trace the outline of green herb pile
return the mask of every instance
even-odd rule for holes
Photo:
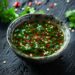
[[[9,0],[2,0],[0,3],[0,17],[1,21],[6,23],[10,22],[10,21],[15,19],[16,17],[17,19],[17,15],[14,8],[12,7],[13,8],[8,8],[8,4],[9,6],[8,1]]]
[[[9,8],[9,4],[8,0],[4,0],[0,1],[0,20],[4,23],[9,23],[13,20],[21,16],[31,13],[35,13],[35,11],[34,7],[27,6],[23,8],[25,9],[18,14],[15,10],[16,8],[12,6],[13,7]],[[42,10],[41,10],[36,13],[44,14],[44,11]],[[19,9],[19,8],[18,7],[18,9]]]
[[[75,10],[70,10],[65,13],[66,18],[70,19],[69,20],[69,24],[70,28],[73,28],[71,29],[75,28]]]

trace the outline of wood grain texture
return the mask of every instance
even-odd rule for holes
[[[6,37],[7,26],[4,26],[4,25],[0,23],[0,75],[75,75],[75,33],[71,33],[71,40],[69,45],[64,53],[63,53],[61,58],[59,58],[53,62],[51,63],[40,65],[34,65],[28,64],[23,61],[16,56],[13,52],[9,46],[7,42]],[[37,11],[40,9],[41,9],[45,10],[47,14],[54,14],[54,16],[58,17],[60,20],[65,21],[64,14],[66,10],[71,9],[75,9],[75,0],[71,0],[71,2],[67,4],[66,1],[67,0],[45,0],[43,5],[34,7],[36,8],[36,12]],[[55,9],[50,9],[50,11],[46,11],[47,8],[51,2],[55,2],[57,3],[57,7],[53,8]],[[19,1],[24,2],[24,3],[26,6],[29,0],[18,0]],[[11,8],[12,3],[17,0],[12,0],[11,1],[9,0],[10,1],[10,5],[9,5]],[[3,61],[7,61],[6,62],[4,65]],[[31,0],[33,1],[35,0]]]

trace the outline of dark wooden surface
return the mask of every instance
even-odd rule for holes
[[[63,53],[61,58],[59,58],[55,61],[51,63],[46,64],[36,65],[34,66],[30,64],[30,66],[28,63],[24,62],[19,58],[15,55],[9,46],[7,42],[6,37],[7,26],[4,25],[0,23],[0,75],[75,75],[75,31],[73,34],[71,31],[71,40],[69,45],[64,53]],[[64,14],[66,10],[70,9],[74,9],[75,7],[75,0],[71,0],[71,2],[70,3],[66,3],[66,0],[44,0],[44,4],[40,6],[35,7],[36,9],[36,11],[40,9],[41,9],[45,10],[47,14],[54,14],[54,16],[56,16],[61,20],[65,22]],[[56,2],[57,4],[57,5],[54,9],[50,9],[50,11],[46,11],[47,8],[50,2]],[[14,1],[17,1],[15,0],[11,0],[10,5],[11,6]],[[29,0],[25,1],[27,0],[18,0],[23,2],[26,1],[26,5],[28,1]],[[6,62],[4,65],[3,61],[7,61]],[[31,0],[33,1],[35,0]]]

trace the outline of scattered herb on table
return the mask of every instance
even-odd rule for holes
[[[19,14],[15,11],[18,11],[20,9],[18,8],[22,5],[21,4],[20,2],[14,2],[13,7],[9,8],[9,6],[8,8],[9,4],[8,0],[3,0],[1,1],[0,2],[0,18],[2,22],[7,23],[8,23],[15,19],[19,17],[30,13],[31,15],[33,13],[38,14],[36,13],[41,14],[42,14],[46,13],[42,10],[37,11],[39,12],[35,12],[35,11],[34,7],[30,7],[31,5],[31,3],[29,3],[29,6],[27,6],[24,8],[22,10]],[[16,9],[17,7],[18,9]]]
[[[10,8],[6,10],[5,10],[2,12],[0,14],[1,21],[7,23],[17,18],[19,15],[16,13],[15,12],[14,8]]]
[[[45,11],[44,10],[40,10],[36,12],[34,13],[36,14],[45,14]]]
[[[29,13],[35,13],[35,11],[34,7],[30,7],[29,6],[25,7],[23,11],[18,15],[21,16],[25,15]]]
[[[70,10],[65,13],[65,17],[69,19],[69,24],[70,28],[73,28],[71,29],[75,28],[75,10]]]
[[[13,8],[8,8],[9,2],[8,4],[8,0],[4,0],[0,1],[0,17],[1,21],[7,23],[13,20],[18,17],[18,14],[16,13],[14,8],[12,7]]]

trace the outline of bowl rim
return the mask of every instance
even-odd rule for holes
[[[37,59],[45,59],[49,58],[50,59],[60,55],[67,47],[69,45],[70,39],[70,32],[66,24],[67,23],[63,23],[63,24],[67,30],[69,37],[68,36],[68,41],[65,43],[63,44],[65,45],[52,54],[47,56],[36,56],[38,57],[32,56],[32,57],[22,52],[16,48],[15,47],[10,41],[8,35],[8,34],[10,30],[10,28],[13,24],[18,22],[24,17],[32,15],[34,16],[37,15],[47,16],[51,16],[53,15],[41,14],[26,14],[28,15],[24,15],[18,18],[11,22],[9,26],[8,27],[6,35],[6,38],[9,45],[13,50],[15,53],[25,58],[35,59],[39,60]],[[53,18],[60,22],[60,21],[57,17],[53,16]]]

